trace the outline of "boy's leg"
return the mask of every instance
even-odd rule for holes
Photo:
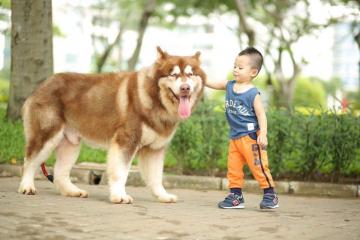
[[[227,167],[228,169],[227,173],[228,185],[229,189],[234,188],[242,188],[244,183],[244,175],[243,168],[245,163],[246,165],[246,161],[244,157],[238,150],[237,143],[240,140],[230,140],[229,148],[228,153],[228,158]]]
[[[241,192],[244,182],[244,178],[243,167],[246,162],[244,157],[240,153],[236,145],[237,140],[230,140],[228,154],[228,160],[227,164],[228,168],[227,176],[228,182],[228,186],[231,192],[225,199],[225,200],[219,203],[217,207],[224,208],[244,208],[244,200]]]
[[[241,150],[252,173],[254,177],[259,183],[259,184],[262,189],[272,188],[275,186],[269,167],[267,152],[266,150],[261,148],[256,142],[256,141],[247,136],[244,140],[241,145],[242,149]]]
[[[261,146],[258,145],[255,140],[247,136],[242,144],[242,151],[245,157],[247,163],[254,177],[259,183],[260,187],[264,190],[264,196],[262,201],[260,204],[260,208],[278,208],[278,199],[276,194],[275,194],[273,189],[275,185],[272,176],[270,172],[267,153],[266,149],[261,149]]]

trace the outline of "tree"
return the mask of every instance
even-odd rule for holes
[[[251,13],[252,18],[263,25],[267,28],[267,32],[270,37],[266,39],[261,39],[265,48],[265,54],[271,61],[274,68],[274,74],[269,73],[269,69],[265,67],[265,69],[268,73],[270,82],[271,86],[275,86],[271,76],[272,74],[277,81],[279,86],[273,88],[275,102],[277,107],[285,107],[290,109],[292,106],[296,81],[301,72],[302,65],[306,64],[305,59],[299,54],[294,52],[294,45],[298,43],[304,36],[314,35],[320,30],[342,21],[348,16],[344,15],[335,17],[330,14],[323,22],[319,23],[312,20],[311,5],[309,1],[305,0],[300,1],[294,0],[282,1],[262,0],[252,1]],[[286,61],[291,64],[291,74],[285,75],[284,62]]]
[[[7,108],[7,118],[11,120],[19,119],[21,115],[21,108],[25,100],[39,83],[43,81],[53,73],[52,31],[52,4],[51,0],[11,0],[11,6],[12,14],[11,19],[12,23],[11,38],[11,76],[9,100]]]
[[[92,35],[92,41],[94,46],[95,64],[95,68],[96,72],[102,72],[114,49],[118,49],[119,53],[119,57],[116,62],[117,68],[121,71],[122,61],[122,37],[125,31],[129,29],[135,28],[137,22],[140,14],[138,10],[140,7],[140,1],[116,0],[101,0],[94,3],[91,7],[92,10],[97,13],[93,17],[92,23],[101,27],[110,29],[111,25],[115,25],[119,28],[114,39],[109,36],[104,35],[100,32]]]
[[[148,25],[150,17],[151,17],[155,9],[156,5],[156,0],[147,0],[149,1],[144,1],[146,2],[144,8],[138,28],[138,34],[137,43],[134,51],[132,56],[131,57],[128,62],[128,70],[134,70],[139,57],[143,39],[145,32],[146,29]]]

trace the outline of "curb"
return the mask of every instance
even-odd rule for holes
[[[350,184],[314,183],[314,182],[282,181],[276,181],[276,191],[281,194],[286,194],[304,196],[339,197],[337,198],[358,198],[360,195],[360,185]],[[194,176],[173,175],[165,174],[163,180],[164,186],[167,188],[179,188],[199,190],[227,190],[227,179],[216,177]],[[71,178],[73,182],[95,185],[107,185],[106,164],[88,163],[81,163],[74,166],[71,172]],[[10,177],[15,176],[20,177],[22,174],[22,166],[6,164],[0,164],[0,177]],[[145,186],[145,184],[141,177],[140,173],[136,166],[131,168],[128,176],[127,185],[130,186]],[[246,180],[245,182],[244,191],[252,193],[262,193],[256,180]],[[34,179],[38,179],[47,180],[39,168],[39,170]],[[53,167],[46,167],[49,173],[53,172]]]

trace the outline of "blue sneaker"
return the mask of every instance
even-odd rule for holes
[[[278,198],[276,194],[272,193],[266,193],[265,195],[264,193],[263,199],[260,204],[260,208],[263,209],[272,209],[277,208],[279,207],[278,202]]]
[[[227,209],[232,209],[232,208],[236,209],[240,209],[244,208],[244,199],[242,195],[238,195],[234,193],[230,193],[225,199],[224,201],[218,203],[218,207],[220,208]]]

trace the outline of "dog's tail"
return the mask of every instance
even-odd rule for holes
[[[47,179],[51,182],[53,182],[53,178],[54,179],[53,175],[49,175],[46,169],[45,164],[46,163],[42,163],[41,166],[42,171],[45,176],[46,178],[47,176]]]

